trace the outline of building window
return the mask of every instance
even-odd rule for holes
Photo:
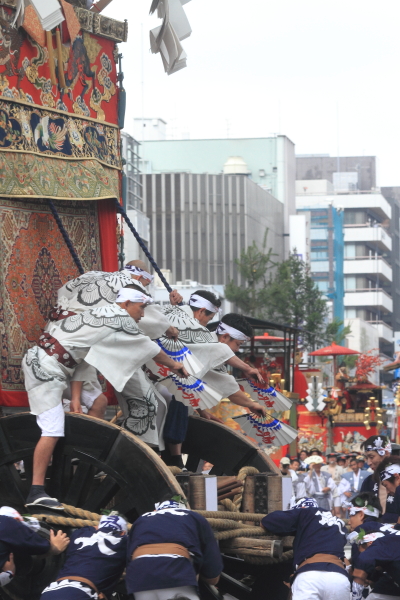
[[[325,251],[311,251],[311,260],[316,259],[327,259],[328,257],[328,252],[327,250]]]
[[[329,261],[311,261],[311,272],[329,272]]]
[[[324,293],[328,292],[329,282],[327,281],[317,281],[315,282],[319,290]]]
[[[353,319],[357,317],[356,310],[355,308],[346,308],[345,311],[345,318],[348,319]]]
[[[328,229],[326,228],[320,228],[318,229],[316,228],[310,230],[310,234],[311,240],[327,240],[328,238]]]
[[[366,224],[368,219],[367,214],[364,210],[356,210],[346,209],[344,212],[344,225],[362,225]]]

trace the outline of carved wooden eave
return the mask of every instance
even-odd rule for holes
[[[86,9],[74,6],[75,12],[80,22],[82,30],[91,33],[110,39],[116,42],[126,42],[128,34],[128,24],[126,20],[123,22],[110,18]]]
[[[118,43],[127,41],[128,31],[128,25],[127,21],[122,22],[111,18],[77,6],[74,7],[75,12],[79,20],[82,30],[114,41]],[[12,8],[16,8],[17,0],[0,0],[0,6],[6,6]]]

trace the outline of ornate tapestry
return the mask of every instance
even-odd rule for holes
[[[114,42],[95,35],[82,32],[71,45],[62,45],[62,64],[66,87],[52,84],[50,71],[48,50],[35,41],[21,28],[11,28],[10,21],[14,12],[4,8],[0,14],[0,65],[1,85],[0,95],[40,106],[57,109],[85,117],[89,117],[116,124],[118,120],[118,105],[116,81],[115,46]],[[53,44],[53,53],[57,52],[54,37]]]
[[[0,325],[2,336],[2,369],[1,388],[5,391],[23,391],[24,387],[21,378],[21,360],[28,347],[37,342],[51,309],[55,303],[57,289],[79,274],[63,238],[45,200],[23,201],[2,199],[0,205],[0,251],[1,263],[0,286]],[[96,202],[63,202],[55,204],[68,234],[85,270],[101,270],[100,251]]]
[[[59,112],[28,106],[13,101],[3,100],[0,103],[0,150],[26,152],[59,158],[67,158],[76,160],[95,159],[108,166],[121,168],[118,144],[118,128],[72,116],[67,116]],[[0,78],[0,91],[5,78]]]
[[[106,198],[119,198],[119,171],[105,167],[94,160],[70,161],[51,158],[41,158],[35,155],[0,151],[0,196],[25,197],[48,197],[56,199],[92,200]]]

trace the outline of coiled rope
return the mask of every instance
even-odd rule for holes
[[[48,199],[48,203],[53,215],[59,229],[62,235],[70,253],[75,263],[80,274],[82,274],[85,272],[83,267],[66,230],[64,227],[61,219],[54,204],[51,199]]]

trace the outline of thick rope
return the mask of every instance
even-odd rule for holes
[[[224,540],[236,538],[241,537],[263,537],[268,535],[266,531],[261,529],[261,527],[257,528],[253,527],[248,528],[244,527],[233,530],[223,531],[214,532],[214,535],[217,540]]]
[[[182,469],[176,466],[173,466],[167,465],[168,468],[174,476],[178,475],[182,473]]]
[[[172,292],[172,288],[168,283],[160,269],[150,253],[148,249],[130,220],[126,212],[119,202],[119,200],[115,198],[116,205],[116,209],[123,217],[127,225],[133,234],[141,248],[161,280],[168,292]]]
[[[65,517],[54,515],[48,515],[41,514],[37,515],[33,515],[38,519],[50,524],[59,525],[78,528],[88,526],[97,526],[99,522],[98,520],[80,519],[69,517]]]
[[[64,510],[70,514],[75,517],[79,517],[79,518],[92,520],[99,521],[102,515],[90,511],[75,507],[71,506],[72,505],[63,504],[63,506]]]
[[[266,515],[262,514],[248,513],[230,512],[218,511],[212,511],[196,510],[196,512],[203,516],[207,519],[211,518],[218,519],[231,519],[237,521],[249,521],[260,522]]]
[[[245,466],[240,469],[237,478],[242,484],[242,490],[238,494],[234,496],[233,501],[234,506],[237,507],[237,510],[240,510],[242,502],[243,497],[244,483],[247,476],[253,476],[259,474],[259,470],[254,467],[250,466]],[[229,510],[228,506],[225,507]]]
[[[60,217],[54,204],[51,199],[48,199],[48,203],[51,210],[53,214],[55,220],[62,235],[72,257],[77,267],[80,274],[84,274],[84,269],[70,239],[66,230],[63,225]]]
[[[238,529],[247,527],[240,522],[232,520],[226,519],[219,519],[209,518],[207,520],[211,526],[213,530],[219,531],[223,530],[227,530]]]

